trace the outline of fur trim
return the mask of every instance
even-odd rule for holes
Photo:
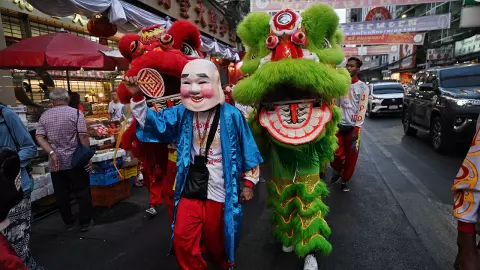
[[[350,76],[346,70],[329,67],[324,64],[304,59],[288,59],[277,62],[271,62],[267,63],[259,70],[249,77],[239,82],[235,87],[233,95],[235,101],[245,105],[259,104],[267,93],[269,91],[274,90],[274,87],[279,84],[291,84],[300,88],[309,89],[313,92],[319,93],[327,100],[332,100],[337,97],[345,95],[347,93],[350,83]]]
[[[174,37],[174,42],[173,49],[181,49],[182,43],[185,42],[190,43],[188,44],[192,46],[198,51],[200,51],[201,41],[200,32],[198,28],[193,24],[188,21],[184,20],[180,20],[173,23],[171,27],[167,32]]]
[[[120,40],[118,46],[118,48],[123,57],[129,61],[130,63],[133,59],[133,56],[131,51],[130,48],[131,43],[136,40],[140,40],[140,36],[136,34],[125,34]]]

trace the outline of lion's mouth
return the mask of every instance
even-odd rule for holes
[[[332,112],[328,103],[320,96],[304,89],[301,89],[286,85],[281,85],[275,89],[271,89],[262,102],[260,113],[260,122],[274,138],[283,143],[296,145],[308,143],[319,137],[323,132],[326,125],[332,118]]]

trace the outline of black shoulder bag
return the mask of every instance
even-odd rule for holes
[[[220,113],[220,106],[218,106],[216,110],[214,118],[211,126],[209,132],[206,145],[205,154],[204,156],[200,155],[194,157],[194,163],[190,165],[183,194],[183,198],[202,200],[207,200],[208,188],[209,172],[207,166],[207,158],[209,150],[215,136],[217,129],[219,121]]]
[[[95,151],[93,151],[88,147],[82,144],[80,140],[80,136],[78,132],[78,130],[79,110],[77,110],[77,114],[76,129],[78,143],[76,148],[72,156],[71,163],[72,168],[84,168],[88,163],[95,153]]]

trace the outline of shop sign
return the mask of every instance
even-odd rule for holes
[[[453,59],[454,50],[453,43],[449,45],[440,47],[441,48],[429,49],[427,51],[427,55],[426,60],[428,61],[432,60],[433,61],[445,60],[449,60]]]
[[[455,44],[455,57],[462,56],[475,53],[480,52],[480,35],[476,35],[469,38],[465,39],[461,41],[457,41]]]
[[[250,11],[253,12],[263,11],[264,12],[276,12],[287,8],[295,10],[303,10],[309,6],[315,4],[325,3],[335,9],[344,9],[359,8],[375,6],[383,6],[406,5],[413,5],[427,3],[439,2],[443,2],[446,0],[252,0],[250,3]]]
[[[438,15],[408,18],[391,20],[377,21],[367,22],[349,23],[341,24],[340,27],[345,36],[358,35],[390,34],[406,32],[420,32],[444,29],[450,29],[451,13]]]
[[[393,46],[385,45],[379,45],[381,46],[377,46],[355,47],[349,47],[343,48],[344,50],[344,54],[347,56],[353,56],[357,55],[362,56],[371,55],[369,56],[378,55],[384,55],[393,53],[398,52],[399,48],[399,45],[391,45]]]
[[[391,20],[392,18],[392,16],[388,9],[387,9],[384,7],[375,7],[368,12],[366,16],[365,21],[372,21],[387,20]]]
[[[405,44],[400,46],[400,57],[401,61],[400,62],[400,70],[414,68],[416,65],[416,46],[414,45]]]
[[[368,35],[364,35],[346,36],[343,44],[354,45],[372,45],[387,44],[391,45],[396,44],[406,44],[423,45],[424,41],[425,33],[401,33],[397,34],[388,34]]]

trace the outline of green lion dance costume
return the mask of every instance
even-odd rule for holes
[[[250,115],[249,123],[265,159],[271,164],[272,178],[269,184],[269,199],[268,204],[273,210],[274,235],[282,242],[284,251],[289,252],[294,250],[298,256],[305,257],[305,269],[317,269],[317,263],[313,253],[317,251],[325,255],[329,254],[332,248],[327,239],[332,232],[324,219],[329,209],[322,201],[328,194],[328,189],[319,174],[333,158],[337,146],[336,137],[337,126],[342,114],[332,101],[346,94],[351,80],[347,70],[335,68],[345,59],[340,45],[343,37],[338,28],[339,20],[334,10],[326,5],[313,5],[301,14],[289,9],[281,11],[272,17],[265,13],[251,13],[238,27],[238,34],[247,48],[242,71],[251,75],[237,84],[233,95],[236,102],[256,108]]]

